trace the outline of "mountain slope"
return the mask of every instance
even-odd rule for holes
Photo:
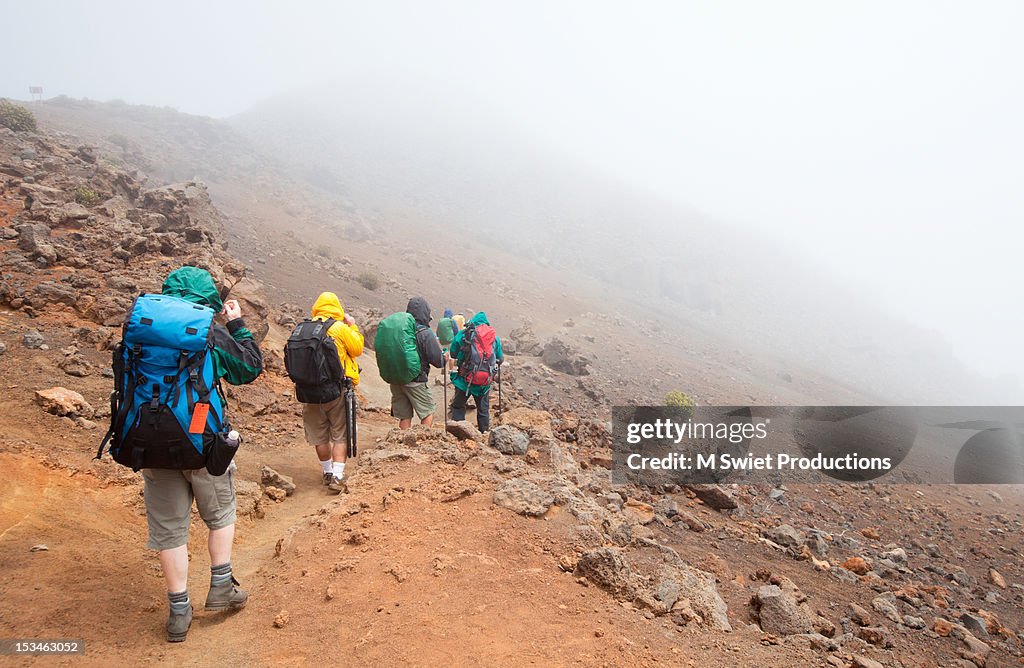
[[[538,375],[556,385],[572,380],[528,358],[512,357],[511,400],[500,417],[509,436],[529,446],[525,454],[502,454],[493,442],[456,438],[437,427],[398,431],[382,404],[366,400],[360,413],[360,456],[351,466],[351,493],[328,497],[312,452],[303,441],[299,409],[283,371],[272,366],[256,383],[227,391],[233,423],[246,435],[235,480],[240,516],[233,565],[253,597],[247,609],[235,615],[198,614],[187,642],[173,647],[163,642],[164,590],[156,555],[145,549],[140,476],[108,460],[92,459],[108,407],[110,351],[125,304],[136,292],[156,290],[164,273],[184,261],[207,263],[226,289],[243,269],[222,247],[221,235],[234,228],[234,242],[248,240],[243,224],[221,216],[198,183],[143,189],[147,179],[106,163],[110,155],[66,135],[0,133],[0,304],[0,364],[10,372],[0,390],[0,463],[9,474],[0,501],[0,637],[79,637],[87,643],[83,664],[302,665],[330,658],[363,664],[672,665],[740,666],[954,665],[964,657],[979,666],[1020,661],[1024,571],[1020,490],[869,485],[777,487],[744,484],[707,488],[612,486],[606,421],[566,409],[564,390],[554,413],[535,409],[544,399],[523,391],[523,382]],[[272,340],[296,307],[260,309],[261,292],[251,285],[245,315]],[[202,600],[206,584],[205,527],[197,521],[190,541],[193,600]],[[68,409],[37,401],[33,392],[56,385],[79,391],[85,400]],[[295,242],[273,249],[294,263],[328,260]],[[261,472],[264,464],[293,479],[291,496]],[[744,386],[725,372],[712,377],[726,392]],[[591,314],[584,321],[629,333],[631,329]],[[259,263],[266,281],[291,283]],[[97,310],[89,297],[110,299],[110,309]],[[294,276],[312,290],[309,270]],[[368,252],[386,244],[362,243]]]
[[[631,306],[630,319],[656,319],[683,343],[699,333],[730,342],[745,353],[774,355],[839,379],[878,399],[908,402],[1007,401],[1007,390],[972,377],[953,357],[950,346],[937,335],[886,314],[829,275],[828,257],[804,259],[776,240],[679,208],[654,194],[629,187],[517,128],[498,108],[441,82],[395,76],[378,80],[348,80],[270,100],[229,121],[237,131],[298,173],[318,171],[341,197],[375,213],[373,223],[382,234],[430,247],[439,234],[454,244],[467,235],[498,252],[507,251],[564,275],[592,278],[598,289],[576,291],[596,305],[607,294]]]

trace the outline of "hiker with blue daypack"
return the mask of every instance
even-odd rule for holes
[[[189,555],[187,545],[193,499],[209,531],[208,545],[211,565],[210,589],[205,604],[205,610],[241,609],[249,597],[233,577],[231,563],[236,507],[233,474],[239,436],[228,424],[225,400],[219,389],[220,378],[235,386],[252,382],[262,371],[262,355],[254,338],[242,319],[241,309],[235,300],[223,301],[208,271],[186,265],[169,274],[160,293],[138,296],[125,321],[122,341],[114,352],[115,393],[112,397],[111,426],[99,449],[98,459],[108,441],[114,461],[142,472],[149,537],[147,547],[158,550],[171,608],[166,626],[168,642],[184,641],[194,615],[187,589]],[[218,312],[226,316],[226,327],[212,323]]]
[[[473,316],[455,336],[450,347],[451,357],[457,369],[449,374],[456,391],[451,403],[452,419],[459,422],[465,419],[467,403],[470,396],[474,397],[477,407],[477,427],[482,432],[488,432],[490,423],[489,406],[489,393],[503,358],[501,341],[490,324],[485,313],[481,311]]]
[[[443,368],[445,357],[437,337],[430,327],[431,316],[429,304],[422,296],[409,299],[406,312],[393,314],[382,320],[378,326],[374,344],[379,372],[382,378],[389,383],[392,395],[392,416],[399,419],[399,427],[403,429],[410,428],[414,414],[420,418],[420,423],[427,426],[432,424],[436,405],[428,383],[430,367]]]

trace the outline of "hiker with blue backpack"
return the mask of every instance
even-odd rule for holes
[[[392,395],[392,416],[399,419],[399,428],[406,429],[411,426],[414,413],[420,419],[420,423],[427,426],[432,425],[436,405],[428,383],[430,367],[443,368],[446,359],[436,335],[430,328],[431,314],[428,302],[422,296],[409,299],[406,312],[393,314],[382,320],[378,326],[374,344],[379,372],[382,378],[389,383]]]
[[[456,369],[449,374],[455,390],[451,405],[451,414],[454,421],[464,421],[469,397],[474,397],[477,408],[477,427],[482,432],[488,432],[490,422],[490,410],[489,394],[503,360],[502,342],[490,324],[485,313],[481,311],[470,318],[454,337],[450,348],[452,360]]]
[[[223,301],[209,272],[186,265],[168,275],[159,294],[144,294],[136,299],[123,325],[123,339],[113,353],[115,390],[111,398],[111,425],[96,457],[100,458],[108,442],[114,461],[142,472],[149,537],[147,547],[158,551],[167,590],[170,610],[166,628],[168,642],[184,641],[194,615],[187,589],[190,515],[193,499],[209,531],[211,578],[205,609],[213,611],[242,609],[249,598],[232,574],[231,559],[236,513],[233,457],[239,445],[239,434],[230,428],[220,379],[236,386],[254,381],[262,371],[262,354],[251,332],[246,328],[237,300]],[[227,317],[225,326],[212,322],[218,313]]]
[[[359,382],[359,368],[355,358],[363,353],[364,338],[352,317],[344,311],[337,294],[323,291],[312,306],[311,317],[295,327],[285,347],[285,362],[289,377],[296,385],[296,399],[303,404],[303,426],[307,442],[314,447],[322,468],[323,484],[334,494],[348,491],[345,470],[347,458],[355,455],[355,399],[354,388]]]

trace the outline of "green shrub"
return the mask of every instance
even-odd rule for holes
[[[37,128],[37,123],[35,117],[28,109],[4,99],[0,99],[0,126],[6,127],[15,131],[35,131]]]
[[[372,291],[378,289],[380,285],[380,279],[376,274],[370,271],[363,271],[356,277],[356,281],[365,288]]]
[[[692,416],[695,403],[693,399],[686,393],[678,390],[668,392],[665,396],[664,401],[666,406],[677,408],[684,409],[687,414]]]
[[[331,251],[329,247],[325,245],[320,245],[315,248],[315,252],[318,256],[322,257],[327,258],[331,256]]]
[[[95,205],[101,201],[100,195],[89,187],[84,185],[79,185],[73,190],[75,201],[82,205],[89,206]]]
[[[107,137],[108,141],[122,149],[124,151],[128,151],[131,145],[131,140],[123,134],[113,134]]]

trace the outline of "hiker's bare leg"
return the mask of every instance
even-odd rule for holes
[[[408,418],[406,419],[401,419],[399,423],[400,429],[407,429],[411,427],[412,419]]]
[[[319,445],[315,446],[315,448],[319,461],[323,462],[327,460],[332,458],[332,452],[334,449],[330,443]]]
[[[188,565],[188,550],[187,544],[178,547],[159,551],[159,558],[163,572],[168,592],[175,593],[185,591],[187,587]]]
[[[333,462],[345,463],[347,459],[347,444],[342,442],[337,442],[332,445],[331,455]]]
[[[232,547],[235,528],[233,524],[226,527],[210,531],[208,542],[208,546],[212,565],[228,564],[231,560]]]
[[[430,414],[425,417],[421,418],[420,423],[426,426],[431,426],[433,422],[434,416],[433,414]]]

